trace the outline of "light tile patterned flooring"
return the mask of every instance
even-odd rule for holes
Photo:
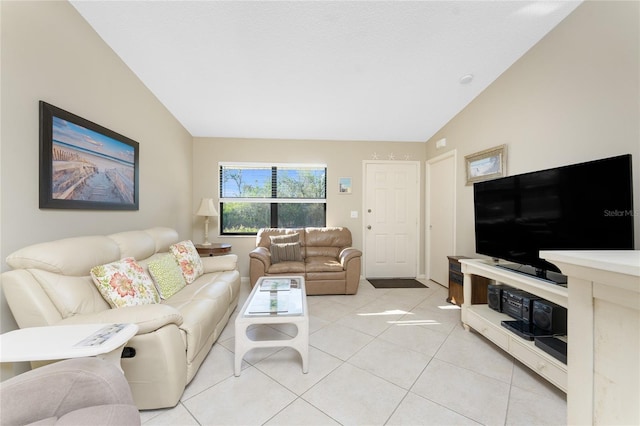
[[[566,425],[566,395],[477,333],[465,331],[460,323],[460,310],[446,302],[447,290],[436,283],[428,282],[429,289],[376,289],[363,279],[355,296],[309,296],[310,326],[310,354],[308,374],[302,374],[299,353],[289,348],[254,349],[246,355],[240,377],[233,376],[234,322],[237,310],[176,407],[170,409],[141,411],[143,425],[497,425]],[[250,330],[257,335],[274,338],[295,332],[286,326],[262,327]],[[243,283],[239,306],[243,304],[249,292],[249,283]]]

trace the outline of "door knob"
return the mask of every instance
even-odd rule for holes
[[[369,230],[373,229],[372,228],[371,225],[368,225],[367,228]]]

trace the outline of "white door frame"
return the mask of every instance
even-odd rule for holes
[[[366,237],[367,225],[365,219],[367,185],[367,181],[366,177],[368,164],[414,164],[416,167],[416,199],[420,200],[421,161],[377,160],[363,160],[362,173],[363,190],[362,193],[362,240],[363,247],[367,247],[365,241]],[[415,257],[416,274],[419,278],[419,268],[420,264],[419,260],[422,255],[421,250],[420,238],[416,238]],[[417,236],[421,235],[420,228],[421,224],[419,211],[418,212],[415,231]],[[366,264],[366,250],[363,250],[363,263],[363,277],[367,278]],[[420,205],[419,201],[416,205]]]
[[[454,179],[453,186],[454,190],[453,199],[453,204],[452,208],[455,216],[453,222],[453,249],[452,256],[457,252],[456,244],[457,238],[457,210],[456,206],[457,202],[457,150],[454,149],[426,161],[425,186],[426,197],[425,198],[425,229],[426,233],[425,240],[426,244],[425,249],[425,270],[427,280],[431,275],[431,255],[430,251],[431,245],[431,231],[430,227],[431,219],[429,206],[431,202],[431,196],[429,183],[432,164],[443,160],[449,157],[453,157],[454,165]]]

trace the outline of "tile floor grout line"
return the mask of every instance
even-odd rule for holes
[[[446,288],[433,283],[429,288],[429,294],[421,297],[417,302],[409,292],[393,292],[400,289],[388,289],[378,297],[377,289],[367,289],[361,280],[363,298],[358,301],[357,306],[347,312],[343,309],[349,305],[341,303],[347,301],[336,298],[318,301],[316,309],[310,304],[309,309],[310,313],[316,310],[321,316],[315,316],[320,326],[313,331],[315,333],[333,324],[342,327],[350,332],[358,333],[368,336],[370,340],[354,352],[346,351],[347,356],[343,359],[331,353],[338,349],[338,353],[345,353],[339,346],[331,345],[330,333],[325,335],[324,350],[310,343],[310,347],[322,354],[322,359],[326,359],[325,367],[330,367],[327,371],[323,371],[321,375],[308,382],[309,387],[298,393],[284,384],[290,382],[293,378],[283,370],[279,374],[278,370],[261,370],[260,363],[275,356],[283,350],[281,349],[262,357],[258,355],[258,360],[253,363],[244,360],[246,366],[243,373],[249,368],[253,368],[294,397],[291,401],[275,413],[267,408],[263,414],[267,419],[262,424],[270,423],[277,416],[281,416],[283,421],[292,421],[302,422],[306,415],[304,406],[299,406],[295,409],[289,408],[299,400],[308,406],[308,415],[314,415],[312,410],[327,417],[325,419],[342,425],[331,413],[342,415],[344,418],[357,419],[349,409],[346,413],[335,411],[334,407],[323,402],[323,394],[328,388],[335,392],[331,385],[332,380],[335,386],[335,378],[338,370],[348,364],[349,368],[354,368],[361,372],[356,374],[367,374],[376,379],[383,390],[388,386],[392,386],[402,392],[393,392],[397,397],[402,396],[395,405],[388,404],[389,414],[384,413],[386,420],[382,423],[389,425],[392,418],[396,415],[400,418],[409,419],[415,413],[430,413],[426,410],[435,409],[437,414],[441,412],[443,416],[448,416],[447,411],[453,415],[460,416],[459,421],[465,419],[482,424],[490,421],[472,410],[467,415],[457,411],[458,404],[453,404],[450,408],[445,402],[451,400],[452,395],[443,398],[433,393],[428,393],[442,402],[438,402],[415,392],[416,386],[419,381],[432,364],[434,359],[460,371],[466,371],[477,377],[485,378],[509,387],[504,400],[496,401],[500,407],[507,407],[502,414],[502,424],[522,420],[525,413],[523,402],[517,399],[515,400],[511,397],[515,387],[534,396],[546,399],[556,404],[559,410],[554,412],[555,420],[551,417],[544,417],[549,420],[538,420],[542,424],[552,424],[561,418],[561,404],[566,404],[566,395],[564,403],[558,392],[552,392],[553,388],[534,374],[528,374],[532,377],[526,377],[520,372],[516,381],[516,364],[513,357],[502,357],[510,362],[510,377],[508,382],[484,374],[471,368],[455,364],[456,358],[446,359],[451,347],[444,351],[447,344],[455,344],[455,340],[460,338],[464,335],[456,335],[460,330],[460,315],[448,314],[446,309],[439,314],[438,307],[445,304]],[[422,329],[430,330],[441,334],[443,336],[425,334],[421,331],[416,334],[408,330],[401,332],[397,337],[405,336],[411,340],[413,335],[417,338],[427,338],[432,341],[428,349],[433,349],[433,356],[422,351],[388,340],[386,334],[394,325],[388,325],[376,335],[370,334],[371,330],[375,330],[379,324],[370,327],[365,323],[360,330],[354,322],[350,324],[345,320],[343,324],[338,322],[361,311],[367,311],[367,307],[383,309],[383,303],[380,299],[384,294],[388,296],[389,303],[397,305],[409,302],[404,308],[406,312],[398,318],[404,318],[416,310],[420,310],[425,319],[432,313],[436,315],[441,324],[435,328],[427,327],[422,325],[418,326]],[[380,357],[383,353],[376,355],[374,350],[365,351],[376,341],[395,346],[400,349],[414,352],[428,356],[428,361],[420,368],[418,373],[413,373],[416,366],[404,373],[404,378],[398,376],[400,384],[405,380],[410,384],[407,389],[380,375],[384,369],[376,371],[370,371],[355,364],[355,358],[359,353],[363,357],[361,361],[363,366],[370,365],[373,369],[375,365],[370,363],[386,360]],[[204,388],[183,401],[178,402],[184,411],[179,411],[173,416],[184,416],[179,420],[172,420],[178,422],[189,423],[194,421],[202,426],[202,418],[208,418],[213,414],[206,410],[207,404],[202,405],[202,401],[207,401],[211,397],[216,398],[220,389],[226,389],[221,384],[230,379],[231,375],[220,380],[218,375],[215,375],[216,383],[209,383],[207,379],[198,383]],[[482,339],[467,339],[471,351],[477,344],[479,350],[487,351],[485,356],[490,356],[493,350],[498,355],[503,353],[488,341]],[[215,343],[224,348],[223,354],[225,359],[234,353],[232,349],[234,336],[230,333],[224,341],[220,340]],[[154,416],[145,420],[145,425],[159,424],[166,420],[161,417],[170,412],[171,408],[154,413]],[[358,396],[353,402],[357,403],[357,398],[363,398],[367,391],[361,387],[359,391],[355,382],[356,388],[344,396],[347,397]],[[312,391],[314,398],[329,411],[324,411],[306,399],[310,395]],[[227,421],[218,417],[212,417],[216,419],[217,424],[234,423],[233,417],[227,417]],[[190,405],[194,411],[188,409],[186,404],[196,397],[199,399],[201,404],[199,408],[196,399]],[[235,310],[230,318],[228,327],[233,327],[233,322],[236,316]],[[421,400],[429,401],[429,405],[419,409]],[[276,328],[270,327],[275,331],[284,335],[290,335]],[[220,352],[208,361],[219,360]],[[422,384],[432,386],[434,384],[429,381]],[[228,366],[224,366],[223,373],[227,372]],[[526,366],[522,365],[517,367],[526,370]],[[336,308],[332,303],[343,305]],[[388,376],[393,379],[397,376],[393,374]],[[442,388],[443,383],[434,383]],[[461,365],[465,365],[465,361],[461,358]],[[410,309],[406,309],[409,305],[413,305]],[[361,331],[366,328],[369,332]],[[446,390],[446,383],[442,389]],[[208,395],[201,395],[207,391]],[[201,419],[197,419],[200,412]],[[367,302],[361,305],[362,300]],[[246,297],[242,293],[240,297]],[[414,396],[420,400],[414,400]],[[236,423],[240,417],[236,417]],[[420,345],[415,348],[424,347]],[[268,367],[265,362],[264,367]],[[345,336],[349,336],[348,332]]]

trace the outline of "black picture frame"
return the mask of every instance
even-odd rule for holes
[[[139,210],[139,143],[118,133],[41,100],[39,104],[40,133],[39,137],[40,151],[39,208],[44,209],[128,210]]]

